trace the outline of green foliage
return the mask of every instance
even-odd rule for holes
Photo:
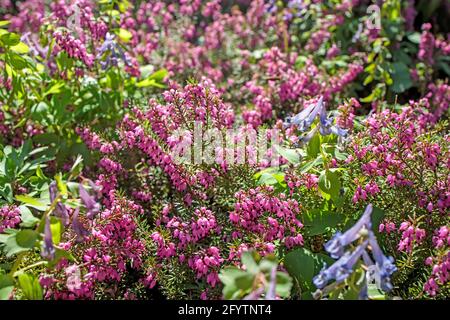
[[[267,295],[270,286],[269,283],[271,280],[271,273],[274,268],[277,268],[277,263],[274,257],[261,258],[255,253],[248,251],[242,253],[242,263],[245,270],[234,267],[226,267],[221,270],[219,277],[223,284],[224,284],[223,293],[225,299],[232,299],[234,300],[243,298],[252,292],[257,290],[262,287]],[[286,274],[282,272],[276,272],[276,276],[275,281],[276,285],[275,289],[278,296],[285,298],[289,297],[292,285],[292,279]]]

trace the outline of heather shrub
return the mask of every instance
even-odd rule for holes
[[[450,204],[449,55],[448,2],[434,0],[432,5],[401,0],[285,1],[212,1],[32,0],[18,1],[0,0],[0,299],[447,299],[449,295],[449,210]]]

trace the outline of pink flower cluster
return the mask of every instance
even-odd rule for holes
[[[286,174],[285,179],[286,183],[289,188],[290,195],[292,196],[296,188],[306,187],[308,189],[317,190],[318,186],[318,183],[319,179],[317,175],[309,173],[304,173],[299,175],[291,174]]]
[[[220,251],[216,246],[212,246],[204,251],[196,252],[192,257],[188,259],[188,265],[191,269],[195,271],[197,278],[206,277],[207,282],[211,287],[215,287],[220,282],[218,276],[218,272],[224,260],[220,255]]]
[[[127,276],[128,267],[137,270],[142,269],[145,252],[144,243],[136,236],[136,224],[133,216],[142,214],[142,208],[130,201],[122,199],[114,199],[109,209],[105,209],[94,222],[91,235],[87,236],[83,244],[70,241],[60,244],[64,249],[81,254],[78,258],[83,263],[78,265],[69,265],[69,261],[64,258],[59,262],[53,274],[48,274],[40,278],[41,285],[46,289],[45,294],[47,298],[62,299],[93,299],[100,285],[119,283]],[[112,284],[110,294],[115,297],[118,293],[117,288]]]
[[[450,194],[448,188],[450,176],[450,164],[448,160],[450,153],[446,144],[432,143],[426,140],[423,134],[429,128],[429,123],[423,121],[425,115],[430,114],[422,109],[415,109],[407,107],[400,114],[387,110],[370,116],[366,122],[366,130],[356,135],[350,145],[353,152],[346,162],[350,164],[354,163],[358,165],[364,180],[371,179],[364,187],[357,185],[353,199],[354,202],[367,199],[368,195],[375,195],[380,192],[384,184],[391,188],[397,188],[408,187],[415,191],[419,205],[430,212],[436,210],[443,214],[450,206]],[[427,186],[424,183],[423,177],[427,177]],[[422,178],[417,174],[421,172]]]
[[[18,226],[21,221],[21,216],[20,209],[15,206],[11,206],[5,205],[1,207],[0,208],[0,233],[3,233],[4,230],[8,228],[14,228]]]
[[[91,67],[94,62],[94,55],[88,53],[86,48],[84,44],[80,40],[75,38],[71,35],[67,33],[55,32],[54,35],[57,45],[55,48],[56,51],[65,51],[69,57],[82,61],[87,67]]]
[[[433,244],[437,252],[435,257],[430,256],[425,260],[425,264],[432,267],[431,275],[427,281],[424,285],[424,291],[431,296],[435,296],[439,292],[441,287],[445,286],[450,280],[450,232],[448,226],[443,226],[435,231],[433,238]]]
[[[299,231],[303,226],[298,218],[299,210],[299,206],[296,200],[291,199],[287,200],[283,193],[277,196],[273,195],[273,188],[269,186],[238,192],[235,196],[237,201],[229,217],[231,222],[238,228],[232,233],[233,238],[239,238],[251,234],[255,236],[260,237],[261,241],[268,242],[279,240],[289,248],[303,245],[303,238]]]
[[[411,253],[414,245],[420,245],[424,241],[426,234],[425,230],[420,228],[416,227],[409,222],[405,221],[400,224],[400,226],[398,230],[402,232],[401,239],[398,245],[398,251]]]
[[[173,253],[170,248],[176,248],[181,250],[185,249],[187,245],[196,243],[205,238],[213,234],[219,234],[221,229],[218,225],[215,216],[213,212],[204,207],[195,210],[193,215],[189,222],[184,222],[177,216],[170,218],[168,216],[170,208],[166,207],[162,212],[162,217],[157,222],[157,224],[165,223],[163,224],[170,230],[172,238],[177,241],[176,246],[171,243],[169,244],[169,251],[167,251],[165,243],[160,234],[156,232],[152,235],[153,239],[161,250],[161,257],[167,257],[167,253]]]
[[[352,201],[355,203],[359,202],[360,200],[364,201],[368,199],[368,196],[374,196],[381,191],[380,190],[380,189],[375,181],[371,181],[368,183],[363,187],[358,185],[352,198]]]
[[[342,128],[353,129],[354,124],[355,110],[361,107],[360,103],[354,98],[351,98],[349,101],[338,106],[338,115],[336,119],[336,124]]]

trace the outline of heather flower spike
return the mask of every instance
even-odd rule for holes
[[[79,192],[82,203],[83,203],[87,210],[86,216],[90,219],[93,220],[100,210],[100,204],[96,202],[95,198],[94,197],[89,195],[89,194],[83,186],[82,184],[79,184]]]
[[[59,202],[58,202],[54,211],[55,216],[61,218],[62,223],[66,226],[70,223],[69,219],[69,215],[67,209],[63,203]],[[57,187],[56,182],[52,182],[49,187],[50,199],[51,202],[53,203],[57,196]]]
[[[55,249],[53,244],[51,227],[50,226],[50,219],[47,215],[45,219],[44,234],[44,239],[41,252],[42,257],[48,260],[53,260],[55,256]]]

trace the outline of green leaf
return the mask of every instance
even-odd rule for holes
[[[152,79],[160,83],[164,81],[164,78],[168,75],[168,71],[165,69],[161,69],[155,72],[151,75],[150,75],[148,79],[152,80]]]
[[[407,35],[407,37],[411,42],[415,44],[419,44],[420,42],[421,34],[418,32],[414,32]]]
[[[17,245],[23,248],[27,248],[30,249],[34,247],[38,238],[38,234],[36,231],[28,229],[23,229],[16,234],[16,241]]]
[[[278,183],[277,179],[271,174],[266,172],[261,175],[258,181],[258,184],[261,185],[273,185]]]
[[[21,222],[20,226],[30,228],[30,227],[34,227],[40,220],[41,219],[36,218],[29,209],[29,208],[24,205],[18,207],[21,213]]]
[[[378,289],[376,284],[368,284],[368,296],[370,300],[385,300],[386,298],[386,296],[384,292]]]
[[[27,67],[28,66],[28,62],[21,56],[15,53],[11,52],[10,52],[8,61],[12,67],[18,70],[21,70]]]
[[[49,88],[47,90],[44,94],[44,97],[48,95],[55,94],[57,94],[61,92],[61,90],[65,85],[66,84],[62,81],[54,84]]]
[[[38,210],[43,211],[45,211],[47,207],[47,205],[36,199],[29,196],[23,195],[17,195],[15,199],[23,203],[28,206],[35,208]]]
[[[0,37],[1,42],[5,45],[8,46],[14,46],[20,43],[20,35],[13,33],[7,32],[9,33],[4,34],[1,36]]]
[[[10,24],[10,21],[6,20],[1,20],[0,23],[0,28],[4,27]]]
[[[339,196],[340,191],[341,187],[341,183],[339,177],[339,175],[335,172],[328,170],[324,170],[319,177],[319,181],[318,185],[320,190],[323,194],[329,195],[333,201],[337,199]]]
[[[259,272],[259,268],[253,256],[252,251],[246,251],[242,253],[241,259],[244,266],[245,266],[247,271],[253,274],[257,274]]]
[[[327,229],[335,227],[344,220],[344,216],[334,212],[325,210],[315,209],[310,211],[303,215],[302,214],[303,219],[303,223],[305,226],[305,232],[310,236],[326,233]]]
[[[30,274],[23,273],[18,276],[18,281],[23,293],[25,299],[32,300],[42,300],[43,298],[43,291],[38,279],[38,278]]]
[[[25,54],[29,52],[29,48],[25,43],[21,42],[18,43],[18,44],[11,47],[9,48],[13,51],[19,54]]]
[[[63,196],[66,196],[68,193],[67,187],[65,183],[63,182],[61,173],[55,175],[55,181],[56,179],[58,189]]]
[[[11,275],[7,274],[0,274],[0,300],[8,300],[10,295],[12,292],[14,288],[14,279]]]
[[[147,87],[151,86],[159,88],[165,88],[166,86],[157,82],[155,79],[150,79],[148,78],[136,83],[136,86],[140,88],[141,87]]]
[[[412,87],[413,84],[411,78],[410,74],[409,69],[405,63],[401,62],[397,62],[392,64],[392,71],[391,75],[393,80],[392,89],[395,93],[399,93],[403,92]]]
[[[219,278],[222,282],[224,284],[223,293],[225,299],[238,299],[241,291],[237,288],[236,283],[236,279],[248,273],[235,267],[226,267],[221,270],[219,274]]]
[[[20,246],[17,242],[17,238],[16,237],[19,232],[16,231],[16,232],[9,235],[4,243],[5,243],[3,250],[6,254],[7,258],[11,257],[16,254],[22,252],[27,251],[31,249],[30,247],[24,247]],[[22,239],[20,240],[26,244],[26,239]],[[26,235],[22,235],[23,238],[26,238]]]
[[[323,267],[324,263],[331,265],[334,261],[333,259],[327,256],[320,253],[315,254],[308,250],[304,248],[299,248],[288,253],[285,257],[284,261],[284,265],[289,274],[293,277],[300,283],[303,288],[308,289],[312,289],[313,285],[312,280],[314,276],[318,274]]]
[[[277,272],[276,275],[276,293],[281,297],[286,298],[290,296],[291,289],[293,284],[292,279],[289,275],[283,272]]]
[[[120,29],[115,31],[115,32],[118,36],[123,42],[128,42],[130,41],[132,37],[132,33],[126,29],[120,28]]]
[[[315,133],[308,143],[307,148],[307,154],[309,158],[314,159],[315,159],[320,152],[320,135],[317,133]]]
[[[300,155],[295,149],[290,149],[284,148],[280,146],[275,144],[274,146],[277,152],[284,158],[289,162],[293,164],[298,164],[300,161],[301,156]]]
[[[245,271],[233,266],[227,266],[221,270],[219,274],[219,278],[222,282],[222,283],[226,285],[234,283],[236,278],[246,273]]]
[[[55,245],[59,244],[60,240],[61,240],[61,236],[64,231],[64,227],[60,219],[54,216],[50,216],[50,227],[52,235],[52,240]],[[38,230],[40,233],[44,233],[45,223],[45,216],[43,216],[40,222]]]
[[[244,291],[244,292],[251,289],[254,281],[255,275],[254,275],[250,273],[246,273],[242,275],[235,278],[235,284],[237,288]]]

